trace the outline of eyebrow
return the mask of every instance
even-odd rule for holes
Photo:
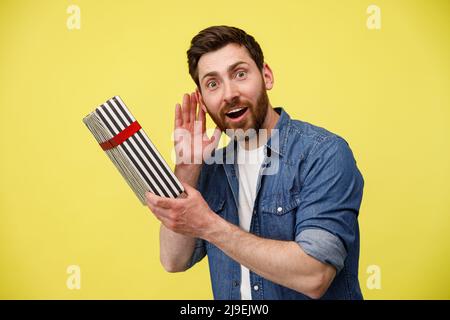
[[[243,61],[239,61],[231,65],[227,68],[227,71],[230,72],[239,65],[242,64],[248,64],[247,62]],[[212,71],[206,74],[202,77],[201,81],[202,83],[203,79],[209,76],[213,76],[218,75],[218,72],[214,71]]]

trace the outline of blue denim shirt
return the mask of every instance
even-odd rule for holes
[[[320,261],[334,266],[338,272],[322,299],[363,299],[358,279],[359,241],[359,228],[357,219],[362,198],[364,180],[357,167],[351,150],[344,139],[322,128],[297,120],[292,120],[282,108],[275,108],[280,115],[274,131],[265,147],[265,160],[260,171],[254,208],[249,232],[263,238],[297,242],[306,253]],[[235,149],[235,143],[231,143],[225,148],[217,150],[214,156],[216,160],[222,157],[223,163],[216,161],[203,165],[197,187],[212,210],[230,223],[239,225],[238,208],[238,173],[234,155],[231,162],[228,157]],[[213,244],[198,238],[189,268],[208,255],[213,294],[215,299],[240,299],[241,265],[229,257]],[[252,299],[310,299],[306,295],[270,281],[250,271],[250,281],[252,292]]]

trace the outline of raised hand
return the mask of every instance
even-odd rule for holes
[[[204,161],[218,145],[221,133],[220,129],[216,127],[213,135],[209,138],[206,133],[206,115],[200,101],[195,93],[188,94],[186,93],[183,97],[182,107],[177,102],[175,109],[174,138],[175,142],[176,160],[177,166],[189,167],[192,169],[201,165]]]

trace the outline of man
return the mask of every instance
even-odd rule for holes
[[[162,223],[160,234],[161,263],[168,272],[183,272],[208,255],[214,298],[219,299],[362,299],[358,278],[359,240],[358,214],[363,193],[363,180],[348,144],[340,137],[326,130],[298,120],[292,120],[282,108],[272,108],[266,92],[273,87],[274,77],[269,65],[265,63],[261,49],[253,37],[234,27],[216,26],[205,29],[193,38],[188,53],[189,71],[197,86],[196,93],[184,94],[182,106],[176,104],[175,117],[175,129],[187,132],[190,139],[178,138],[176,144],[178,158],[175,173],[186,189],[186,197],[176,199],[162,198],[147,192],[147,202],[150,209]],[[218,127],[211,138],[206,137],[205,115],[206,111]],[[214,151],[223,130],[232,137],[227,148]],[[230,155],[233,161],[218,161],[217,154]],[[216,161],[206,161],[205,154]],[[238,161],[251,158],[255,161]],[[233,135],[227,132],[241,132]]]

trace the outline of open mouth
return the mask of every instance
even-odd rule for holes
[[[232,119],[236,119],[240,117],[247,111],[248,107],[240,107],[232,110],[227,113],[226,112],[226,116]]]

